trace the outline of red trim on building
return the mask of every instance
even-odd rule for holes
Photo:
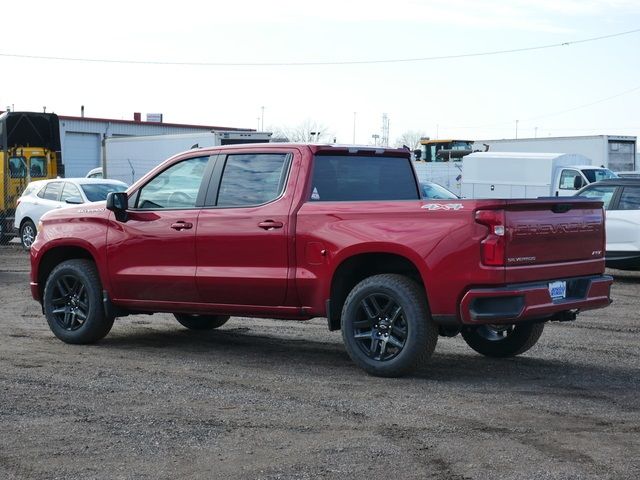
[[[213,126],[185,124],[158,122],[153,122],[129,120],[113,119],[90,117],[82,117],[58,115],[59,120],[87,121],[92,122],[106,122],[133,125],[167,126],[168,127],[195,128],[205,130],[239,131],[255,132],[258,130],[254,129],[233,127]],[[4,111],[0,110],[0,114],[4,113]]]

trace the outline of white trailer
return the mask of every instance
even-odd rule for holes
[[[530,198],[573,195],[586,184],[616,176],[610,170],[589,165],[589,159],[581,155],[554,153],[487,152],[477,152],[463,157],[462,196],[468,198]]]
[[[636,165],[636,136],[594,135],[592,136],[557,137],[547,137],[514,139],[476,140],[473,145],[473,151],[484,151],[488,148],[490,152],[520,152],[553,153],[560,152],[570,154],[580,154],[591,160],[587,163],[596,166],[603,166],[615,172],[624,171],[633,171],[640,167]]]
[[[105,145],[102,169],[104,177],[123,181],[128,184],[132,184],[164,160],[178,153],[195,148],[234,144],[251,143],[269,143],[272,133],[268,132],[242,131],[212,131],[202,133],[122,137],[110,137],[105,140]]]

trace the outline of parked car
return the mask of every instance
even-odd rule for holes
[[[17,201],[14,224],[14,228],[18,231],[23,247],[28,250],[33,242],[37,233],[37,226],[42,215],[50,210],[67,206],[105,200],[108,193],[126,190],[127,185],[121,181],[84,178],[69,178],[63,179],[56,179],[35,181],[28,184],[21,196]]]
[[[606,234],[606,249],[605,258],[607,267],[629,270],[635,270],[640,269],[640,178],[632,178],[628,177],[605,180],[587,186],[575,194],[585,197],[594,198],[604,202],[606,220],[605,224]]]
[[[102,167],[97,167],[92,169],[86,174],[86,178],[99,178],[99,179],[103,178],[103,172]]]
[[[124,192],[111,192],[105,201],[91,208],[54,210],[42,218],[41,231],[31,247],[30,288],[55,336],[71,344],[94,343],[109,333],[116,317],[139,313],[167,312],[187,329],[206,330],[222,327],[231,315],[298,320],[326,317],[329,330],[341,330],[345,349],[356,364],[373,375],[398,377],[424,365],[434,350],[439,335],[450,337],[460,334],[472,349],[486,356],[507,357],[524,353],[538,341],[547,321],[573,321],[581,311],[609,306],[612,278],[604,274],[604,213],[601,201],[572,197],[521,200],[420,199],[410,153],[405,149],[273,143],[222,146],[189,151],[168,159]]]
[[[458,196],[444,187],[436,183],[426,181],[424,182],[420,182],[420,191],[422,199],[455,199],[459,198]]]

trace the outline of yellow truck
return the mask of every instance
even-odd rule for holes
[[[432,139],[425,137],[420,140],[420,148],[414,152],[417,160],[421,160],[427,162],[439,162],[458,161],[464,156],[472,153],[472,149],[473,141],[469,140],[443,139]]]
[[[13,223],[17,199],[30,181],[54,178],[64,175],[64,168],[62,163],[60,143],[59,122],[57,115],[50,113],[24,112],[4,112],[0,117],[0,244],[6,244],[14,234]]]

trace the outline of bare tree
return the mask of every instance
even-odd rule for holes
[[[307,119],[299,125],[292,127],[277,127],[273,129],[273,137],[285,138],[292,142],[329,142],[333,141],[333,134],[326,126],[310,119]]]
[[[423,132],[413,130],[415,131],[408,131],[404,132],[401,136],[397,138],[395,143],[397,147],[408,146],[412,150],[419,148],[420,142],[421,139],[426,137],[426,134]]]

